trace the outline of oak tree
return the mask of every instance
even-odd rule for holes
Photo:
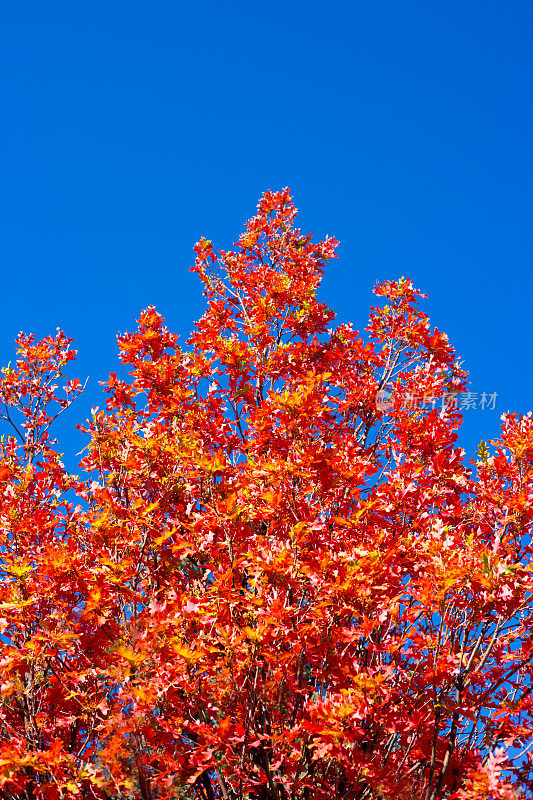
[[[207,309],[183,347],[153,307],[142,312],[137,330],[117,339],[124,376],[110,375],[105,410],[96,409],[86,427],[88,445],[77,477],[67,473],[49,430],[84,387],[62,375],[75,353],[63,332],[39,341],[21,334],[16,365],[1,371],[0,400],[5,430],[0,453],[0,798],[12,800],[180,798],[203,800],[327,800],[533,798],[533,704],[532,525],[533,417],[504,416],[500,440],[482,445],[471,463],[456,443],[461,420],[458,398],[467,381],[446,335],[433,328],[419,305],[421,295],[406,278],[375,286],[380,300],[363,335],[348,325],[333,326],[334,314],[316,296],[327,260],[335,258],[336,240],[315,241],[295,227],[296,211],[288,190],[265,193],[233,250],[218,251],[204,238],[196,246],[195,270],[203,284]]]

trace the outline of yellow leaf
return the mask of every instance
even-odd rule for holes
[[[196,650],[194,651],[185,646],[183,646],[177,643],[173,643],[173,648],[176,654],[185,660],[189,665],[200,659],[204,655],[203,651]]]
[[[177,529],[175,528],[165,532],[161,536],[154,540],[154,544],[158,546],[162,545],[167,539],[175,533]]]
[[[22,577],[33,571],[31,566],[22,562],[11,564],[8,570],[5,570],[10,574],[16,577]]]
[[[126,660],[131,664],[129,665],[135,665],[143,660],[143,656],[140,654],[135,652],[129,648],[123,647],[122,646],[117,649],[117,654]]]

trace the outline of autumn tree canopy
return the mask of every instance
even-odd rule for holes
[[[53,439],[53,420],[82,392],[80,381],[62,377],[75,352],[64,332],[38,342],[23,334],[17,340],[17,362],[1,372],[0,397],[4,431],[0,457],[0,799],[193,800],[414,800],[533,798],[532,468],[533,418],[504,416],[500,441],[481,446],[475,463],[456,446],[461,417],[456,398],[468,385],[446,335],[432,328],[419,305],[420,294],[406,278],[375,286],[382,305],[372,309],[365,333],[333,323],[334,313],[317,298],[325,263],[335,257],[336,240],[315,241],[295,227],[296,211],[288,190],[265,194],[232,251],[217,251],[205,238],[196,245],[196,271],[203,284],[207,309],[183,347],[153,307],[141,313],[138,329],[117,339],[124,376],[109,376],[106,410],[96,410],[85,428],[88,444],[77,477],[67,473]]]

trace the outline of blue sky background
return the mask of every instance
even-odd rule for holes
[[[115,334],[133,328],[141,309],[153,303],[184,340],[204,308],[198,280],[187,271],[193,259],[192,246],[203,234],[220,247],[231,246],[264,189],[291,186],[303,229],[338,237],[341,258],[329,265],[321,298],[359,329],[365,327],[375,281],[406,275],[430,295],[426,305],[434,324],[446,331],[471,374],[472,391],[498,392],[496,411],[466,411],[461,442],[472,456],[480,440],[497,436],[502,411],[533,409],[531,362],[532,149],[532,57],[533,9],[531,2],[441,2],[384,0],[380,2],[291,0],[217,2],[5,0],[0,10],[1,128],[1,206],[2,312],[0,316],[0,363],[13,360],[13,338],[20,329],[45,336],[59,326],[75,338],[80,357],[71,374],[91,378],[84,398],[64,418],[59,429],[70,467],[84,440],[72,427],[87,416],[92,404],[104,405],[98,383],[117,367]]]

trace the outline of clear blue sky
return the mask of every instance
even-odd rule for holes
[[[272,0],[227,2],[4,0],[0,12],[1,109],[1,206],[2,312],[0,316],[0,363],[13,360],[13,338],[20,329],[44,335],[59,326],[75,338],[80,357],[73,374],[92,377],[85,397],[61,425],[67,448],[81,449],[81,436],[69,432],[94,404],[103,405],[97,382],[117,367],[115,333],[133,328],[141,308],[153,303],[184,339],[204,308],[197,278],[189,273],[193,244],[204,234],[221,247],[231,246],[264,189],[290,186],[301,213],[301,228],[341,239],[340,259],[331,264],[323,285],[323,299],[358,328],[365,327],[374,281],[406,275],[430,296],[426,306],[434,323],[447,332],[471,373],[473,391],[498,392],[496,412],[467,411],[462,442],[469,450],[498,433],[500,413],[507,409],[525,412],[533,407],[531,309],[533,97],[533,7],[530,0],[440,2]]]

